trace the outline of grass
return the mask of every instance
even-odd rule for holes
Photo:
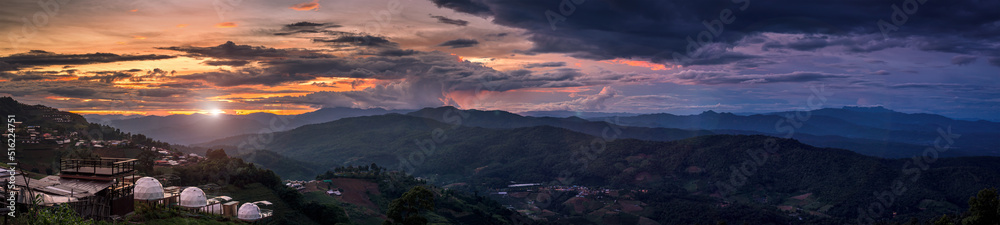
[[[316,202],[318,203],[325,204],[342,205],[342,202],[341,202],[334,197],[330,196],[323,192],[319,191],[314,191],[316,192],[308,192],[303,194],[305,199],[308,201]]]

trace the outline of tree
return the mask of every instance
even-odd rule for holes
[[[428,220],[421,215],[425,211],[434,211],[434,193],[422,186],[415,186],[405,193],[400,198],[393,200],[390,204],[387,214],[388,219],[382,225],[395,225],[399,224],[404,225],[424,225],[428,223]]]
[[[951,223],[951,218],[946,214],[941,217],[935,222],[932,224],[937,225],[953,225],[952,221]]]
[[[993,188],[988,188],[980,191],[977,196],[970,197],[969,204],[969,216],[961,220],[964,225],[994,225],[1000,222],[1000,199],[998,196],[997,189]]]
[[[224,149],[213,150],[209,149],[206,154],[206,156],[210,161],[215,160],[223,159],[227,159],[229,158]]]
[[[153,166],[157,157],[156,153],[151,150],[141,150],[141,153],[137,157],[136,170],[143,174],[147,175],[151,175],[153,171]]]
[[[376,177],[380,175],[381,173],[381,168],[377,166],[377,164],[373,162],[370,167],[372,168],[373,173]]]

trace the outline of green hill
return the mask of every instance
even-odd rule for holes
[[[259,166],[273,171],[286,179],[299,180],[307,180],[312,178],[321,171],[316,168],[321,168],[321,167],[305,162],[288,158],[271,151],[262,150],[258,151],[255,151],[235,156],[234,157],[240,158],[247,162],[253,163]]]

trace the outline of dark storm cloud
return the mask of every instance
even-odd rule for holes
[[[457,57],[448,53],[436,51],[432,52],[424,52],[412,50],[387,50],[369,57],[293,57],[260,61],[258,66],[243,68],[236,70],[221,70],[173,77],[185,80],[199,80],[219,86],[258,85],[267,85],[272,86],[294,82],[302,82],[321,77],[362,78],[399,81],[404,81],[411,85],[431,82],[455,90],[470,90],[487,85],[501,91],[529,87],[566,87],[605,84],[623,76],[589,76],[575,69],[558,69],[535,72],[526,70],[500,71],[475,63],[459,61]],[[437,92],[430,95],[440,95],[441,87],[437,87]]]
[[[883,50],[888,48],[899,47],[905,47],[907,43],[896,40],[885,40],[881,35],[874,34],[870,35],[854,35],[842,36],[820,35],[808,35],[788,41],[782,42],[773,41],[762,44],[762,50],[779,49],[791,49],[801,51],[813,51],[828,47],[837,46],[841,46],[845,47],[847,51],[858,53],[866,53]]]
[[[200,82],[168,82],[170,83],[166,83],[149,85],[149,87],[159,87],[178,88],[205,88],[209,87],[205,85]]]
[[[450,40],[442,43],[437,46],[443,46],[453,48],[461,48],[472,47],[477,45],[480,43],[476,40],[472,39],[457,39],[453,40]]]
[[[177,79],[194,80],[203,80],[211,83],[217,86],[221,86],[225,87],[243,85],[261,85],[274,86],[289,82],[310,80],[315,78],[315,76],[304,74],[283,73],[257,68],[246,68],[234,71],[226,70],[222,70],[210,72],[198,73],[188,75],[176,76]]]
[[[418,52],[414,50],[410,49],[385,49],[387,50],[382,50],[375,53],[369,55],[384,56],[407,56],[417,54]]]
[[[873,75],[891,75],[891,73],[885,70],[876,70],[878,71],[873,71],[868,73],[868,74]]]
[[[73,78],[77,77],[73,75],[73,71],[19,71],[15,72],[0,72],[0,78],[4,78],[10,81],[33,81],[52,80],[69,78]]]
[[[0,62],[0,71],[7,71],[16,70],[18,69],[14,66],[5,62],[1,61]]]
[[[674,58],[674,52],[683,55],[695,51],[701,44],[689,45],[688,36],[697,41],[699,34],[706,33],[705,40],[731,45],[750,35],[766,32],[797,34],[815,34],[839,36],[864,35],[882,36],[878,20],[892,21],[893,5],[903,5],[902,1],[893,2],[857,0],[844,1],[834,0],[805,1],[791,0],[759,1],[733,0],[682,1],[678,0],[598,1],[583,1],[579,4],[568,1],[502,0],[430,0],[438,6],[469,14],[492,18],[495,24],[525,29],[534,45],[529,51],[537,53],[565,53],[578,58],[601,60],[620,58],[645,58],[655,62],[668,62]],[[932,39],[947,34],[980,43],[994,41],[1000,36],[1000,14],[994,13],[1000,6],[999,1],[956,1],[940,2],[928,1],[897,30],[890,30],[888,37],[899,43],[905,37],[926,37]],[[831,45],[830,40],[810,39],[795,43],[790,48],[809,50]],[[853,50],[861,52],[872,51],[900,45],[896,43],[874,44]],[[721,23],[720,14],[732,15],[730,24]],[[703,22],[710,24],[709,29]]]
[[[967,65],[975,62],[978,58],[977,56],[965,55],[957,55],[959,56],[954,56],[951,60],[951,64],[958,65]]]
[[[309,51],[290,49],[278,49],[261,46],[238,45],[231,41],[227,42],[218,46],[208,47],[180,46],[168,47],[161,47],[157,49],[162,49],[178,51],[189,53],[192,57],[209,57],[221,59],[236,59],[245,60],[269,57],[286,57],[298,53],[308,53]]]
[[[274,33],[274,35],[278,35],[280,36],[296,34],[305,33],[320,33],[325,32],[325,28],[332,28],[343,27],[340,25],[324,23],[317,23],[304,21],[291,24],[284,25],[280,31]]]
[[[106,83],[112,83],[115,81],[127,79],[133,77],[134,75],[128,72],[138,72],[136,71],[130,71],[126,72],[116,71],[103,71],[101,72],[97,72],[98,75],[85,77],[79,77],[78,80],[95,80]]]
[[[168,97],[180,95],[185,94],[191,92],[186,89],[168,89],[160,88],[158,89],[147,89],[139,90],[138,93],[139,96],[158,97]]]
[[[566,63],[564,62],[546,62],[542,63],[533,63],[525,65],[524,68],[533,68],[552,67],[562,67],[566,65]]]
[[[291,24],[290,24],[283,26],[287,29],[293,29],[310,28],[331,27],[341,27],[340,25],[336,25],[323,23],[317,23],[305,21],[301,22],[299,22]]]
[[[820,81],[829,79],[846,78],[851,77],[847,75],[823,73],[821,72],[796,72],[781,74],[749,75],[734,74],[734,73],[722,71],[699,71],[690,70],[679,72],[673,76],[681,82],[686,82],[707,85],[732,84],[756,84],[793,82],[791,83]]]
[[[39,50],[32,50],[26,53],[18,53],[3,57],[0,57],[0,62],[4,62],[5,66],[0,65],[0,70],[5,69],[9,70],[11,66],[37,66],[60,65],[74,65],[131,61],[155,60],[175,58],[176,56],[150,54],[144,55],[123,55],[107,53],[71,54],[60,54]]]
[[[66,97],[79,98],[84,98],[94,96],[98,92],[92,89],[86,88],[66,87],[68,88],[52,89],[47,91],[50,93]]]
[[[274,35],[281,36],[291,35],[295,34],[312,33],[320,33],[323,31],[312,29],[295,29],[297,30],[283,31],[273,33]]]
[[[250,63],[250,61],[244,60],[210,60],[208,61],[202,62],[207,65],[218,66],[232,66],[237,67],[246,65]]]
[[[340,37],[332,38],[319,38],[313,39],[313,42],[329,43],[334,47],[348,47],[352,46],[369,47],[394,47],[398,45],[398,44],[387,39],[383,37],[369,35],[359,34],[351,34],[349,35],[341,35]]]
[[[457,19],[453,19],[443,16],[430,16],[433,18],[437,19],[439,23],[456,25],[459,26],[467,26],[469,22],[464,20]]]
[[[482,16],[487,16],[492,15],[492,13],[487,5],[482,2],[484,1],[474,0],[430,0],[440,7],[450,8],[457,11],[470,14]]]
[[[987,61],[992,65],[1000,67],[1000,57],[989,57]]]

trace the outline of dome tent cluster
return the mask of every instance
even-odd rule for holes
[[[134,200],[148,202],[154,202],[157,204],[174,205],[206,212],[234,216],[238,219],[246,221],[257,221],[270,215],[259,208],[256,203],[244,203],[237,210],[235,207],[236,202],[222,203],[214,200],[220,198],[224,198],[227,202],[230,198],[223,196],[217,197],[210,201],[210,199],[201,188],[195,187],[189,187],[185,188],[177,195],[167,196],[167,192],[160,182],[156,179],[152,177],[142,177],[136,181],[133,191]]]

